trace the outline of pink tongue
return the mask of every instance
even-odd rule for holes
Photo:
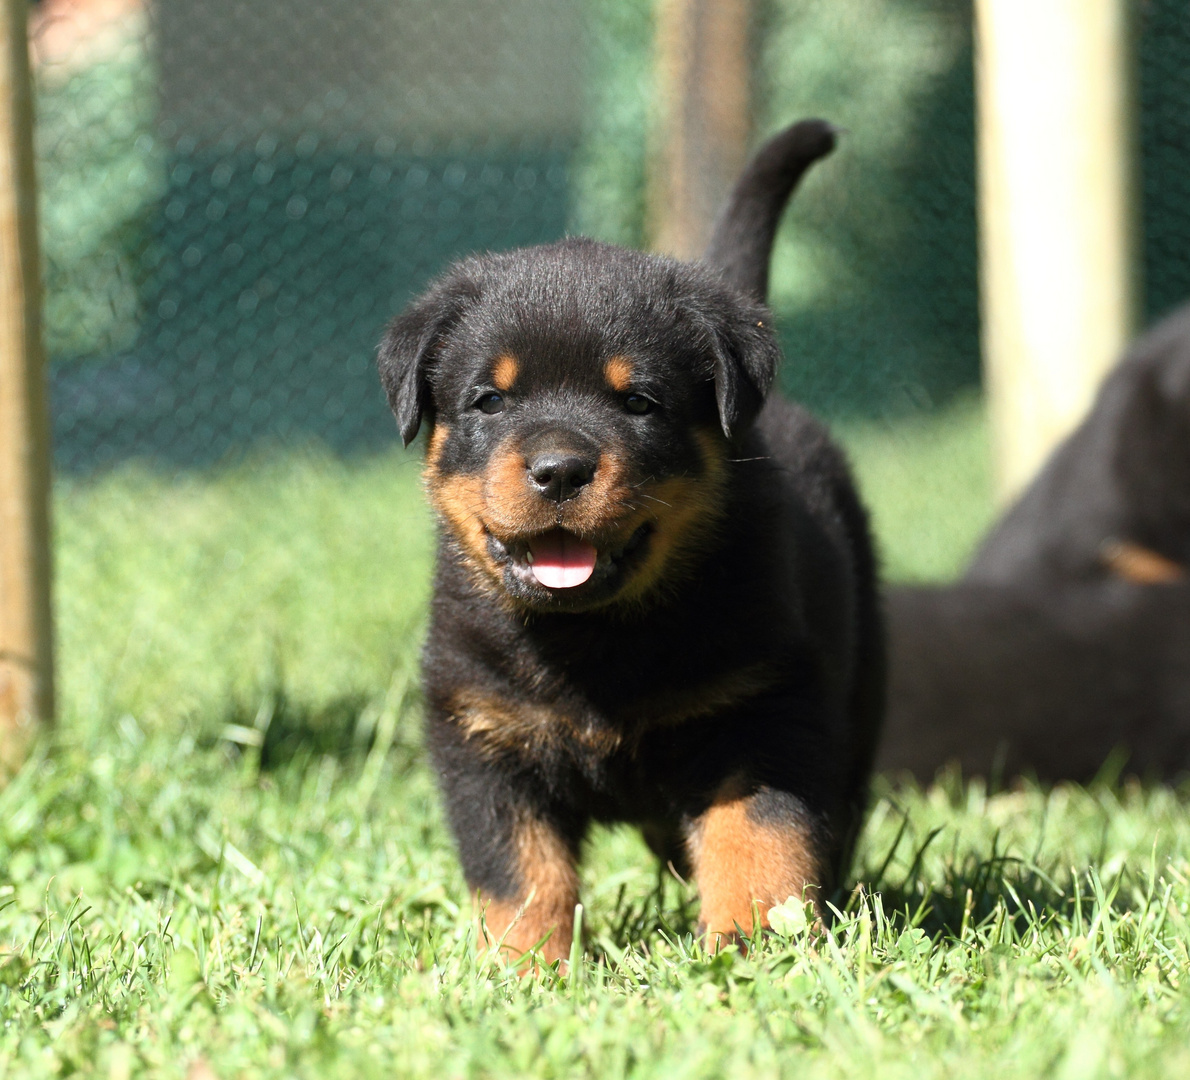
[[[598,553],[594,546],[562,530],[554,530],[530,541],[529,546],[532,557],[531,570],[537,581],[548,588],[555,589],[571,588],[582,584],[589,579],[594,569]]]

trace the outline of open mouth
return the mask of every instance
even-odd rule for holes
[[[646,522],[636,529],[626,542],[615,547],[601,548],[564,529],[557,528],[524,540],[502,542],[489,534],[489,544],[499,559],[522,582],[543,587],[554,592],[575,589],[592,581],[606,581],[616,576],[635,560],[652,529],[651,523]]]
[[[572,588],[584,584],[593,575],[598,559],[598,549],[593,545],[561,529],[554,529],[528,541],[526,560],[532,575],[539,584],[552,589]]]

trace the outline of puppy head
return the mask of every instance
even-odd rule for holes
[[[692,555],[705,547],[722,513],[727,456],[750,427],[773,380],[778,353],[765,310],[728,292],[705,270],[588,241],[571,242],[462,261],[391,324],[380,350],[380,373],[406,445],[424,422],[430,425],[426,472],[431,498],[455,548],[484,582],[521,608],[578,611],[643,598],[677,577]]]

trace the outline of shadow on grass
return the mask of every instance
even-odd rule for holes
[[[900,881],[890,881],[880,873],[858,883],[866,891],[879,894],[885,915],[903,922],[906,928],[920,928],[931,938],[963,936],[968,927],[979,926],[999,917],[1009,923],[1013,938],[1019,938],[1040,918],[1068,912],[1075,897],[1052,874],[1019,856],[998,852],[994,843],[991,855],[981,858],[972,854],[957,864],[947,866],[941,879],[923,874],[919,857]],[[850,896],[835,904],[843,911],[849,906]]]
[[[283,693],[273,699],[271,716],[263,733],[263,740],[260,750],[260,767],[262,771],[271,771],[287,765],[302,765],[325,756],[331,756],[344,761],[361,758],[370,751],[375,741],[375,725],[364,722],[368,705],[368,698],[362,694],[349,694],[316,704],[294,701]]]
[[[881,861],[857,868],[858,883],[849,895],[834,898],[836,909],[849,913],[857,907],[864,892],[879,897],[880,905],[889,920],[924,931],[931,939],[968,937],[973,928],[993,928],[993,936],[1004,942],[1021,940],[1057,920],[1080,932],[1099,921],[1099,912],[1108,911],[1119,918],[1138,908],[1147,909],[1159,890],[1156,864],[1146,869],[1121,865],[1114,871],[1099,870],[1109,863],[1105,832],[1098,852],[1080,868],[1041,860],[1041,840],[1045,831],[1044,820],[1032,855],[1004,849],[999,831],[993,836],[990,850],[961,852],[957,840],[949,857],[925,870],[926,855],[946,830],[940,825],[909,849],[912,857],[905,873],[889,874],[911,826],[907,812],[895,839]],[[1086,790],[1110,792],[1113,786],[1096,781]]]
[[[921,929],[930,939],[969,937],[970,929],[999,922],[1001,936],[1020,941],[1041,920],[1056,918],[1078,921],[1073,908],[1082,908],[1082,921],[1089,924],[1097,895],[1091,882],[1083,880],[1078,888],[1017,855],[999,852],[994,843],[991,855],[981,858],[974,854],[947,868],[942,878],[924,873],[921,860],[937,832],[920,847],[908,872],[891,880],[885,865],[872,873],[869,867],[850,892],[838,891],[828,903],[845,917],[852,914],[865,894],[878,894],[887,921],[904,929]],[[674,940],[697,933],[699,903],[695,888],[675,878],[668,868],[659,867],[652,890],[633,896],[623,884],[602,931],[595,934],[587,946],[594,958],[663,936]],[[1121,911],[1129,906],[1118,887],[1107,890],[1108,904]]]
[[[601,956],[605,962],[610,962],[609,947],[620,952],[646,941],[662,936],[675,940],[697,933],[698,904],[695,890],[686,882],[677,877],[671,869],[658,863],[653,887],[645,894],[634,894],[625,883],[620,886],[612,911],[607,915],[605,928],[594,935],[586,948],[597,962]]]
[[[411,766],[418,750],[418,741],[408,725],[409,687],[395,702],[355,691],[317,702],[294,699],[281,687],[267,692],[255,707],[242,701],[233,703],[216,735],[216,741],[240,754],[257,753],[260,773],[286,771],[300,776],[311,765],[329,756],[346,765],[361,765],[374,750],[396,755],[395,768],[401,772]]]

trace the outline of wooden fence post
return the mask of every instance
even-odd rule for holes
[[[983,353],[1000,499],[1008,500],[1025,485],[1055,445],[1084,415],[1100,382],[1132,335],[1138,294],[1132,183],[1134,151],[1128,0],[975,0]]]
[[[751,81],[750,32],[751,0],[661,0],[657,12],[657,66],[662,113],[661,131],[650,184],[650,232],[654,249],[686,260],[703,254],[719,206],[745,161],[750,130],[750,85]]]
[[[4,0],[0,27],[0,784],[18,768],[39,725],[51,722],[54,709],[52,633],[50,599],[49,496],[50,474],[48,423],[40,315],[41,297],[32,137],[32,94],[28,55],[27,0]]]

